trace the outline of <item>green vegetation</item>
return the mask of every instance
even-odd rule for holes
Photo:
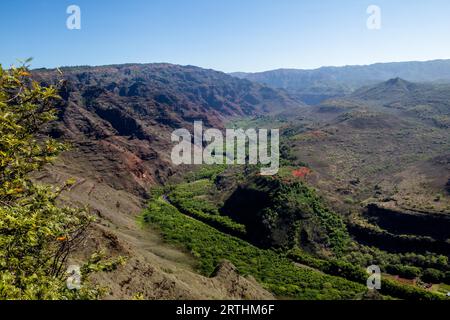
[[[246,232],[245,226],[237,223],[230,218],[229,217],[220,215],[216,204],[209,200],[206,196],[207,194],[212,192],[215,187],[213,183],[210,180],[204,179],[188,183],[180,184],[170,188],[165,188],[169,191],[167,195],[168,200],[183,213],[209,224],[219,229],[232,234],[240,236],[244,236]]]
[[[439,293],[447,296],[447,295],[450,291],[450,285],[444,284],[440,284],[436,286],[435,285],[434,290]]]
[[[426,277],[426,270],[436,270],[440,272],[437,282],[431,281],[431,283],[448,282],[449,280],[445,275],[449,270],[448,257],[431,253],[424,254],[410,253],[388,253],[373,247],[358,245],[350,248],[341,258],[343,260],[358,266],[366,266],[374,264],[378,265],[385,272],[391,274],[400,276],[407,279],[414,279],[419,277],[424,281],[428,281],[432,279],[432,277]]]
[[[334,212],[327,208],[324,204],[322,199],[316,194],[315,190],[307,186],[301,182],[295,182],[289,184],[281,183],[273,198],[273,204],[269,209],[272,215],[275,214],[282,217],[290,216],[292,222],[297,224],[300,229],[314,226],[317,232],[321,232],[316,228],[322,228],[321,237],[321,242],[325,247],[330,249],[336,254],[342,253],[348,246],[350,238],[343,220]],[[309,222],[303,222],[304,218],[308,218]]]
[[[347,279],[360,283],[365,284],[367,280],[367,274],[362,267],[341,260],[335,259],[324,260],[313,257],[298,249],[293,249],[288,253],[288,257],[292,260],[320,270],[328,274],[335,275],[339,275]],[[441,295],[437,295],[433,293],[411,285],[405,285],[393,280],[382,277],[382,284],[381,293],[390,296],[403,299],[412,300],[438,300],[446,298]],[[404,271],[408,270],[411,274],[417,271],[412,269],[412,267],[405,267]]]
[[[278,117],[268,116],[244,117],[245,118],[240,117],[226,124],[226,127],[232,129],[232,128],[237,129],[243,129],[245,130],[251,128],[262,128],[271,129],[275,127],[280,127],[289,122],[286,118],[281,115],[277,116]]]
[[[157,224],[168,241],[183,246],[199,260],[199,271],[208,276],[222,259],[227,259],[236,265],[241,273],[252,275],[268,289],[278,296],[305,299],[328,298],[330,294],[336,298],[356,298],[354,284],[366,285],[367,275],[363,266],[379,264],[384,271],[412,279],[422,276],[422,269],[413,265],[420,261],[422,266],[438,266],[445,268],[449,261],[444,256],[405,254],[401,255],[389,254],[374,248],[360,246],[352,242],[342,219],[335,213],[327,208],[313,189],[298,181],[288,182],[277,179],[261,177],[251,179],[247,176],[245,184],[239,190],[249,190],[268,193],[270,200],[261,212],[248,212],[247,214],[258,216],[276,233],[280,230],[291,235],[291,244],[276,251],[261,249],[231,235],[246,235],[235,231],[245,227],[226,216],[221,216],[218,209],[222,206],[218,196],[219,192],[214,182],[219,178],[223,183],[228,174],[222,175],[224,168],[212,167],[188,175],[189,182],[154,190],[149,206],[142,218],[147,223]],[[415,286],[405,284],[384,277],[382,294],[398,298],[421,300],[434,300],[444,298]],[[319,258],[305,252],[301,246],[308,246],[299,235],[304,232],[308,233],[309,241],[317,241],[317,251],[321,248],[331,249],[334,255],[326,258]],[[333,281],[339,280],[335,287],[323,279],[323,277],[334,276]],[[345,291],[338,295],[336,289],[342,286],[350,288],[350,292]],[[313,268],[307,270],[293,265],[292,261]],[[433,279],[443,281],[445,274],[441,273]],[[323,286],[310,284],[317,281],[324,282]],[[239,202],[234,204],[236,209],[240,209]],[[275,265],[279,272],[276,276],[274,269]],[[241,197],[247,202],[245,192]],[[303,286],[296,285],[302,279]],[[310,273],[305,281],[305,272]],[[327,275],[319,273],[313,269],[319,270]],[[254,227],[251,222],[247,227]],[[342,278],[352,281],[347,283]],[[428,272],[429,278],[434,274]]]
[[[66,146],[50,138],[37,135],[49,121],[56,119],[56,111],[54,107],[59,98],[55,87],[44,88],[31,79],[31,75],[26,67],[3,70],[0,65],[0,299],[87,299],[98,298],[102,293],[102,289],[87,285],[86,278],[89,273],[115,267],[115,262],[102,263],[99,254],[81,268],[83,279],[82,290],[69,290],[65,283],[66,262],[71,252],[84,238],[84,231],[92,220],[83,210],[57,206],[56,201],[60,193],[73,182],[69,181],[61,189],[36,184],[29,177],[30,173],[41,168],[52,161]]]
[[[227,165],[205,165],[207,166],[203,166],[198,170],[188,173],[186,179],[189,182],[194,182],[200,180],[206,179],[211,181],[215,181],[218,175],[219,175],[225,171],[227,167]]]
[[[230,261],[237,267],[239,272],[244,275],[252,275],[266,288],[279,297],[287,297],[301,299],[352,299],[366,291],[364,286],[341,278],[322,274],[316,271],[295,266],[290,260],[271,250],[263,250],[255,247],[242,240],[220,232],[210,226],[186,216],[181,213],[173,206],[164,201],[163,197],[157,197],[158,192],[154,193],[147,210],[143,213],[143,221],[158,225],[166,240],[186,248],[199,260],[199,270],[205,275],[210,275],[221,260],[226,259]]]
[[[285,179],[258,176],[248,168],[243,179],[238,180],[239,173],[233,171],[232,175],[221,175],[221,183],[240,188],[234,193],[237,203],[228,203],[225,209],[222,203],[217,201],[221,195],[215,184],[217,177],[224,171],[225,167],[220,166],[201,170],[188,176],[189,183],[182,183],[172,188],[168,195],[170,202],[182,212],[210,224],[215,223],[214,227],[226,227],[222,231],[240,236],[245,234],[245,228],[253,234],[258,234],[261,239],[271,239],[270,246],[291,248],[295,245],[305,246],[315,245],[317,250],[324,248],[338,255],[345,251],[350,241],[346,226],[340,216],[326,206],[322,198],[316,193],[314,189],[299,181],[290,182]],[[267,194],[267,203],[263,208],[259,203],[252,208],[247,208],[245,204],[249,200],[247,194]],[[288,235],[285,239],[274,239],[279,232]],[[301,239],[301,233],[308,235],[308,240]],[[219,212],[226,212],[226,216],[221,216]],[[194,181],[193,177],[203,179]]]
[[[297,248],[289,251],[287,255],[270,250],[264,250],[253,246],[242,240],[220,232],[209,226],[183,215],[173,206],[164,201],[160,196],[161,192],[155,192],[147,208],[142,217],[144,222],[158,225],[167,241],[184,247],[199,260],[199,270],[205,275],[210,275],[221,260],[226,259],[235,264],[241,274],[254,276],[266,288],[278,296],[302,299],[352,299],[360,296],[365,290],[364,286],[367,279],[367,275],[364,269],[347,262],[337,259],[324,260],[316,258]],[[382,284],[382,293],[393,297],[417,300],[436,300],[445,298],[441,295],[437,295],[414,286],[401,284],[393,280],[384,278]],[[295,266],[291,260],[326,273],[322,274],[317,271]]]
[[[424,270],[421,276],[421,279],[429,283],[439,283],[445,281],[445,273],[439,270],[431,268],[428,268]]]
[[[386,270],[389,274],[398,275],[404,278],[409,279],[415,279],[420,276],[421,272],[421,269],[413,266],[397,265],[387,265]]]

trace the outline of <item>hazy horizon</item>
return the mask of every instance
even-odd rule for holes
[[[436,58],[438,59],[422,60],[398,61],[375,62],[368,64],[358,64],[336,65],[326,65],[320,66],[316,68],[279,68],[257,71],[253,72],[241,71],[235,71],[227,72],[219,70],[213,68],[209,68],[198,65],[188,64],[181,64],[166,62],[129,62],[106,64],[98,64],[72,65],[64,65],[53,67],[33,67],[33,61],[31,61],[31,70],[37,70],[44,69],[51,70],[61,68],[63,68],[92,67],[90,68],[99,67],[119,65],[139,65],[164,64],[186,66],[191,66],[222,72],[229,74],[246,73],[261,73],[279,70],[288,70],[311,71],[318,70],[324,68],[334,68],[357,67],[361,67],[382,64],[410,63],[424,63],[438,61],[445,61],[450,60],[450,58]],[[19,65],[20,61],[16,64]]]

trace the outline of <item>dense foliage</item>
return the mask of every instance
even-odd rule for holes
[[[295,182],[288,184],[283,183],[277,190],[273,198],[272,206],[268,209],[271,215],[275,215],[279,219],[288,220],[293,225],[297,226],[298,230],[296,230],[297,237],[302,232],[308,232],[310,238],[312,238],[312,234],[318,235],[322,238],[318,241],[327,248],[331,249],[335,254],[340,254],[348,245],[350,238],[343,220],[334,212],[326,207],[321,199],[313,189],[300,182]],[[310,232],[310,228],[314,228],[314,232]]]
[[[338,275],[347,279],[360,283],[365,284],[367,280],[367,274],[363,268],[357,265],[338,259],[328,259],[330,260],[319,259],[308,254],[297,248],[292,250],[288,253],[288,257],[292,260],[312,267],[331,275]],[[405,285],[382,276],[382,282],[381,293],[398,298],[412,300],[439,300],[444,298],[444,297],[411,285]],[[411,278],[417,277],[420,272],[420,269],[406,266],[397,266],[397,268],[402,268],[405,273],[409,274]]]
[[[165,188],[170,190],[165,197],[182,212],[228,233],[238,236],[245,236],[246,230],[244,225],[237,223],[227,216],[220,215],[216,205],[204,197],[215,188],[211,180],[203,179],[195,182],[179,184],[171,188]]]
[[[385,272],[394,275],[400,276],[406,279],[415,279],[419,278],[423,281],[430,283],[441,283],[439,282],[449,283],[450,279],[447,275],[450,274],[448,257],[446,256],[433,253],[420,254],[411,252],[407,253],[391,253],[372,247],[361,245],[354,243],[341,258],[342,260],[361,267],[376,264]],[[436,276],[429,277],[431,269]]]
[[[160,228],[166,240],[184,247],[199,259],[199,270],[206,275],[210,275],[221,260],[226,259],[233,263],[241,274],[253,276],[269,290],[279,297],[288,297],[300,299],[353,299],[366,291],[365,286],[337,277],[329,276],[316,271],[295,266],[290,260],[271,250],[263,250],[251,245],[244,241],[229,235],[222,233],[211,227],[199,221],[190,218],[182,214],[173,206],[169,204],[155,192],[143,217],[144,222],[155,224]]]

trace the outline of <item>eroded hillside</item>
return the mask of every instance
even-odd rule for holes
[[[219,72],[192,67],[186,67],[164,64],[122,66],[62,68],[60,72],[53,70],[35,70],[34,75],[45,85],[59,83],[62,100],[58,107],[60,119],[48,129],[49,134],[72,144],[72,150],[66,153],[52,166],[36,176],[40,181],[61,184],[69,178],[77,180],[72,188],[64,194],[62,200],[87,207],[99,218],[89,242],[84,246],[81,257],[104,246],[111,254],[120,254],[132,257],[125,268],[100,280],[111,287],[110,298],[129,298],[141,293],[148,298],[266,298],[272,296],[256,284],[239,277],[234,280],[239,290],[230,289],[226,275],[233,277],[233,267],[214,279],[208,279],[193,272],[192,258],[181,251],[163,243],[157,231],[143,230],[135,221],[144,207],[149,190],[154,186],[163,183],[180,168],[175,168],[170,161],[170,133],[177,128],[191,128],[194,120],[202,120],[205,126],[223,128],[223,121],[229,118],[273,113],[305,107],[282,92],[244,80],[240,80]]]

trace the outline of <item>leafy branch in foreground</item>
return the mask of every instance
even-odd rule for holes
[[[97,298],[101,293],[100,289],[85,286],[82,290],[70,291],[65,284],[67,259],[74,249],[86,236],[86,230],[92,221],[86,210],[57,206],[56,201],[61,192],[70,185],[70,181],[61,188],[39,185],[30,180],[30,173],[42,168],[68,147],[52,138],[40,134],[47,124],[56,119],[57,111],[54,107],[59,99],[56,86],[43,87],[37,82],[33,80],[26,66],[4,70],[0,65],[0,299],[54,299]],[[102,263],[97,259],[96,264]]]

